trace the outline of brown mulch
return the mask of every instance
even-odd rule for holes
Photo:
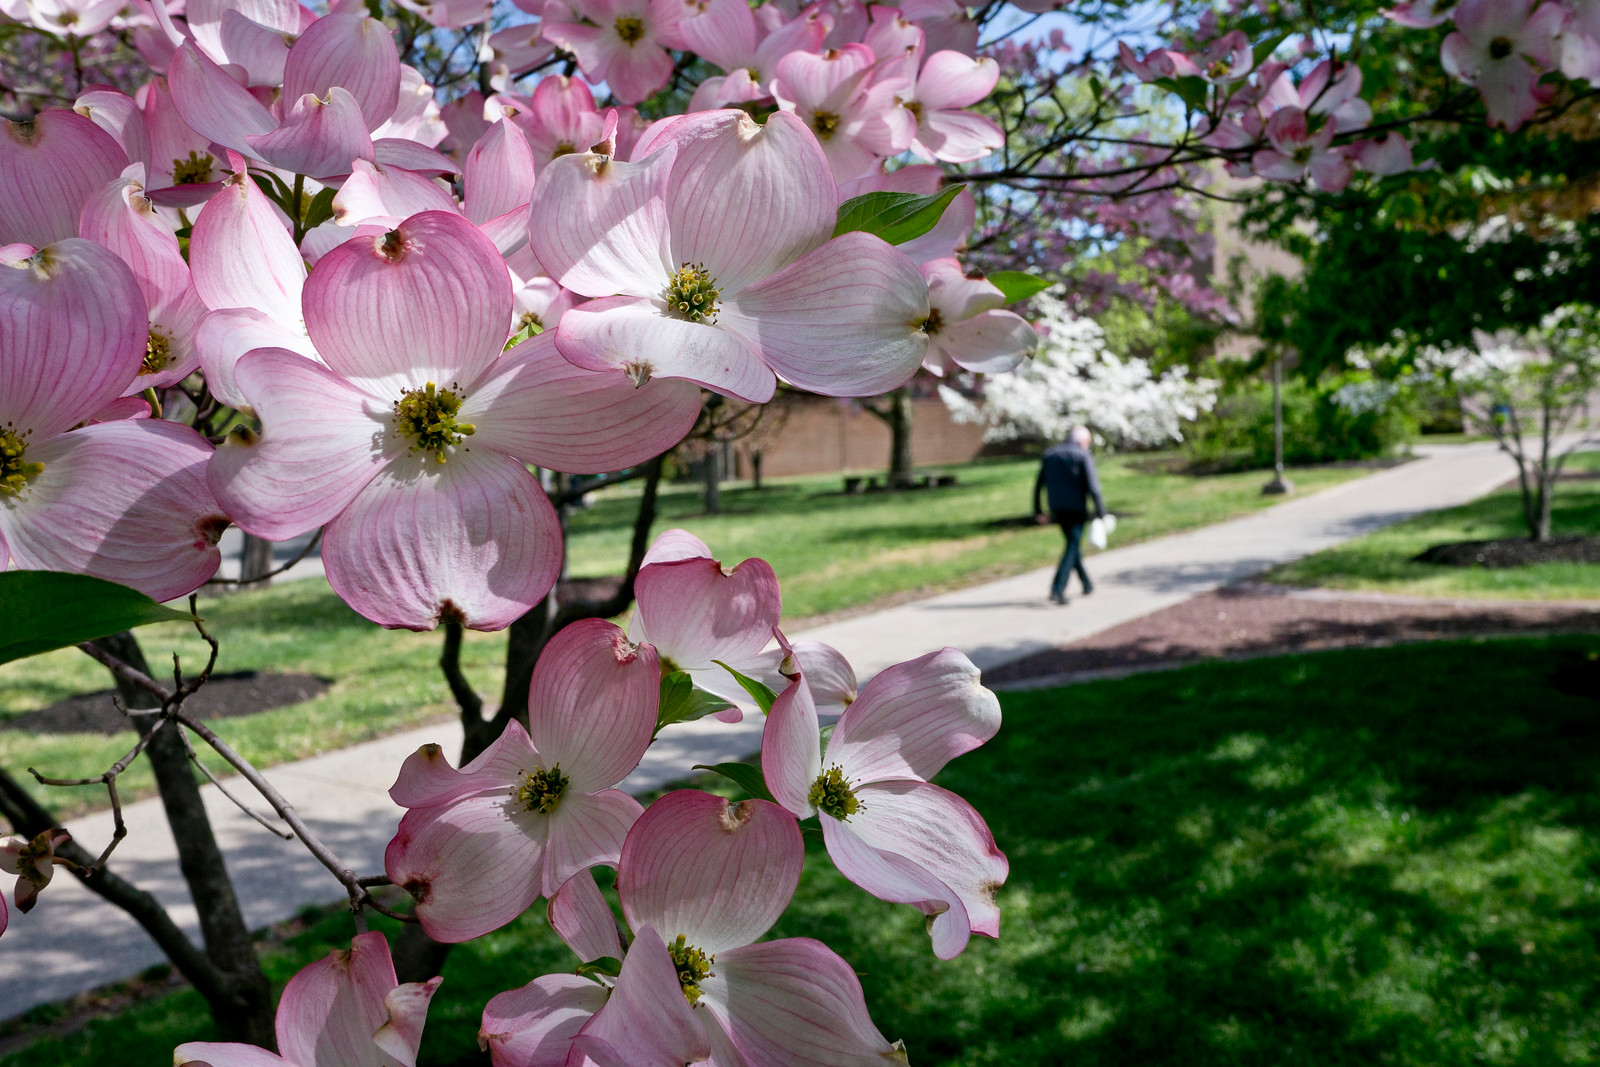
[[[213,676],[203,687],[185,702],[185,711],[203,719],[240,717],[309,700],[325,692],[331,683],[327,680],[310,674],[247,671]],[[115,690],[107,689],[72,696],[42,709],[25,713],[0,722],[0,729],[49,734],[78,733],[97,733],[108,735],[132,729],[131,721],[112,703]]]
[[[1537,542],[1524,538],[1455,542],[1431,546],[1413,558],[1413,562],[1462,567],[1510,568],[1539,563],[1556,562],[1600,563],[1600,537],[1584,536],[1568,536]]]
[[[1589,602],[1477,602],[1305,591],[1260,583],[1247,583],[1213,592],[1110,629],[1068,646],[1034,654],[984,672],[984,685],[1004,687],[1065,676],[1120,673],[1199,660],[1488,635],[1533,634],[1557,632],[1600,632],[1600,604]]]

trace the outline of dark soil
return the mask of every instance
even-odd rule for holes
[[[302,702],[320,695],[329,688],[330,681],[313,675],[294,673],[283,674],[247,671],[215,675],[194,695],[185,702],[185,711],[202,719],[241,717]],[[22,714],[0,722],[0,729],[49,734],[74,733],[97,733],[108,735],[132,729],[130,722],[113,704],[114,690],[108,689],[73,696],[42,709]]]
[[[1145,668],[1200,660],[1489,635],[1600,631],[1600,607],[1587,603],[1534,602],[1496,603],[1305,592],[1261,583],[1249,583],[1207,594],[1129,622],[1064,647],[1038,653],[984,672],[984,685],[1003,686],[1071,675],[1129,672]],[[1587,684],[1589,667],[1575,668],[1572,685]]]
[[[1525,538],[1455,542],[1431,546],[1413,558],[1413,562],[1459,567],[1477,567],[1503,569],[1550,562],[1600,563],[1600,537],[1571,536],[1536,542]]]

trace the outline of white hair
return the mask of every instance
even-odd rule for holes
[[[1081,425],[1077,425],[1071,430],[1069,436],[1070,441],[1083,448],[1089,448],[1092,442],[1092,434],[1088,427]]]

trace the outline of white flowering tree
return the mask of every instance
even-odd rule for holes
[[[947,386],[941,386],[941,395],[958,421],[985,424],[987,441],[1063,440],[1074,425],[1086,425],[1105,442],[1122,447],[1151,447],[1183,440],[1183,426],[1214,406],[1220,383],[1210,378],[1190,378],[1186,368],[1176,367],[1157,375],[1143,358],[1120,358],[1107,347],[1104,331],[1093,320],[1073,315],[1058,297],[1046,293],[1035,300],[1039,315],[1035,323],[1041,338],[1036,354],[1013,373],[985,381],[980,403]]]

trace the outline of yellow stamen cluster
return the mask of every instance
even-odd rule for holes
[[[815,111],[813,115],[811,124],[815,133],[820,140],[828,140],[836,130],[840,121],[840,117],[832,112],[822,111]]]
[[[718,310],[717,298],[721,295],[714,279],[703,265],[685,263],[669,277],[665,298],[668,309],[674,316],[692,322],[714,323]]]
[[[928,317],[921,325],[922,332],[930,336],[938,333],[943,328],[942,312],[937,308],[932,308]]]
[[[690,1005],[696,1005],[701,996],[700,983],[705,979],[714,975],[711,966],[715,958],[706,954],[703,950],[686,944],[686,936],[680,934],[667,948],[676,969],[684,996]]]
[[[211,181],[214,164],[213,156],[206,154],[200,154],[191,149],[186,159],[173,159],[173,185],[203,184]]]
[[[631,46],[635,44],[644,37],[644,24],[638,17],[625,15],[617,18],[614,24],[614,28],[622,41]]]
[[[515,799],[526,811],[549,814],[555,810],[570,779],[560,773],[558,764],[548,769],[539,768],[530,773],[525,773],[522,784],[515,791]]]
[[[19,495],[33,478],[43,470],[43,463],[29,463],[25,461],[27,433],[18,433],[8,425],[0,428],[0,497]]]
[[[431,452],[438,463],[446,462],[448,448],[475,432],[475,425],[455,420],[463,401],[456,393],[448,389],[440,389],[430,381],[421,389],[408,390],[394,406],[396,432],[412,442],[409,449],[412,453]]]
[[[171,364],[171,347],[169,338],[155,330],[150,330],[147,339],[147,350],[141,365],[141,374],[157,374]]]
[[[809,791],[808,800],[814,807],[836,819],[843,821],[860,810],[860,802],[838,767],[830,767],[820,775]]]

